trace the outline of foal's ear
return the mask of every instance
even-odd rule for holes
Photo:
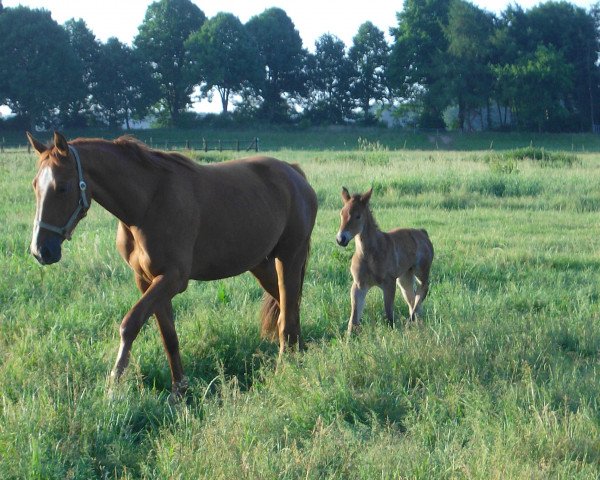
[[[349,191],[345,188],[347,187],[342,187],[342,191],[341,194],[342,198],[345,203],[349,201],[351,197],[350,196]]]
[[[47,147],[36,139],[35,139],[31,133],[27,131],[26,135],[31,145],[35,151],[39,154],[41,154],[47,150]]]
[[[369,201],[371,197],[373,190],[372,186],[368,191],[362,194],[360,199],[362,203],[367,204]]]
[[[58,152],[61,156],[68,156],[69,149],[68,147],[68,143],[66,139],[63,135],[56,131],[54,133],[54,144]]]

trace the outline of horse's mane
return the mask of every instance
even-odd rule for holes
[[[174,164],[192,170],[198,170],[198,165],[182,154],[175,152],[168,152],[152,149],[142,142],[135,138],[129,135],[125,135],[119,137],[113,141],[114,144],[131,153],[139,160],[143,162],[149,163],[158,168],[172,171]]]

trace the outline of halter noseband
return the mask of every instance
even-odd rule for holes
[[[83,173],[80,158],[78,152],[73,146],[69,145],[69,149],[75,159],[79,180],[79,184],[80,198],[77,206],[67,222],[63,227],[58,227],[39,220],[35,221],[36,226],[57,233],[66,240],[70,240],[74,228],[74,224],[77,220],[82,211],[83,213],[82,217],[85,216],[90,205],[86,193],[87,185],[83,177]]]

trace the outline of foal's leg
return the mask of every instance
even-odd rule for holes
[[[404,274],[397,279],[397,283],[402,293],[403,297],[409,308],[409,319],[413,321],[413,317],[415,301],[414,276],[412,270],[410,270]]]
[[[352,330],[360,327],[360,321],[365,304],[366,295],[369,289],[367,288],[359,288],[356,282],[353,282],[351,289],[351,315],[348,324],[347,332],[349,336],[352,332]]]
[[[384,301],[384,307],[385,313],[389,326],[392,327],[394,326],[394,301],[396,288],[396,284],[394,280],[390,282],[386,282],[380,286],[383,291]]]
[[[121,324],[120,331],[121,340],[118,355],[112,373],[112,377],[119,378],[128,364],[132,344],[147,319],[159,306],[169,302],[173,296],[181,290],[181,281],[178,274],[171,272],[155,277],[147,287],[141,298],[125,316]]]
[[[417,319],[417,315],[420,315],[422,310],[422,303],[425,299],[427,295],[429,287],[429,268],[424,269],[415,276],[417,285],[414,307],[414,311],[411,315],[411,320],[416,321]]]

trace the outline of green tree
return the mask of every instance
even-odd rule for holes
[[[51,18],[50,12],[43,10],[34,10],[21,6],[13,8],[5,8],[0,16],[0,95],[0,102],[8,105],[15,114],[23,117],[32,129],[36,126],[51,126],[57,124],[57,114],[59,107],[72,101],[81,90],[82,74],[80,64],[64,29]]]
[[[444,127],[442,114],[448,103],[446,86],[448,81],[447,56],[448,43],[443,27],[448,24],[449,0],[404,0],[403,10],[397,14],[398,27],[391,30],[395,38],[390,55],[388,77],[390,84],[404,100],[421,106],[420,125],[424,127]]]
[[[81,65],[82,80],[80,84],[80,89],[74,97],[72,101],[60,106],[60,112],[61,124],[65,126],[76,127],[82,127],[86,125],[92,110],[91,100],[92,76],[99,57],[100,43],[84,21],[80,19],[79,20],[71,19],[66,22],[64,26],[69,38],[70,43],[77,55],[78,60]]]
[[[540,97],[546,99],[553,98],[557,105],[550,105],[532,102],[520,104],[517,124],[519,128],[540,128],[556,130],[589,130],[593,124],[597,107],[599,72],[597,63],[600,46],[600,35],[594,7],[589,12],[566,2],[549,1],[526,11],[517,6],[508,7],[500,16],[495,41],[496,57],[493,61],[497,75],[495,81],[495,96],[505,103],[514,101],[511,83],[505,84],[507,71],[522,71],[525,63],[538,64],[552,61],[551,57],[559,54],[565,64],[561,70],[562,74],[569,74],[568,78],[554,78],[558,82],[555,86],[547,80],[537,84],[537,88],[549,88],[548,92],[536,92]],[[545,121],[532,121],[544,117]],[[526,108],[533,109],[530,113]],[[547,50],[539,49],[544,46]]]
[[[205,96],[213,89],[217,90],[221,99],[223,113],[227,113],[231,95],[242,92],[245,86],[258,84],[262,76],[262,71],[259,53],[254,39],[250,36],[245,27],[234,14],[220,12],[214,17],[206,21],[199,31],[191,35],[186,44],[189,51],[192,68],[197,83],[203,83],[202,92]]]
[[[471,113],[475,111],[481,111],[481,107],[485,107],[487,114],[487,120],[489,126],[490,98],[492,93],[493,77],[490,68],[490,64],[492,53],[492,40],[494,32],[494,15],[483,10],[464,0],[451,0],[447,26],[445,30],[448,43],[448,70],[447,97],[458,105],[458,122],[461,129],[467,128],[471,129],[470,121]]]
[[[138,34],[134,40],[134,44],[143,59],[153,65],[154,73],[161,87],[161,101],[173,124],[178,124],[180,115],[191,102],[190,96],[193,90],[194,83],[191,78],[189,59],[185,47],[185,43],[189,36],[201,28],[206,18],[203,12],[189,0],[160,0],[151,4],[148,8]]]
[[[251,18],[246,25],[250,33],[256,41],[263,63],[264,80],[257,88],[259,94],[262,98],[262,104],[258,113],[263,117],[271,121],[283,121],[289,118],[290,103],[298,97],[306,93],[306,74],[304,70],[306,52],[302,47],[302,40],[292,21],[281,8],[271,8],[258,15]]]
[[[91,90],[94,104],[94,113],[103,122],[114,128],[119,128],[124,123],[129,129],[131,117],[141,118],[147,113],[151,105],[159,100],[160,92],[157,85],[151,75],[151,68],[141,60],[132,49],[115,38],[110,38],[105,44],[101,45],[92,76],[92,86]]]
[[[343,41],[331,34],[323,34],[315,43],[315,54],[310,57],[308,69],[309,100],[306,110],[306,116],[317,123],[342,123],[350,116],[352,105],[352,100],[349,93],[350,85],[350,78],[352,71],[352,66],[346,54],[346,49]]]
[[[384,32],[380,30],[371,22],[365,22],[360,26],[357,34],[353,39],[353,44],[349,51],[349,58],[353,65],[354,73],[352,77],[351,91],[363,113],[363,121],[371,124],[374,118],[370,111],[372,103],[382,101],[386,97],[387,87],[386,73],[389,51],[389,47],[385,39]]]
[[[573,69],[565,60],[563,54],[552,47],[547,47],[540,45],[533,54],[520,60],[516,63],[502,66],[495,66],[493,70],[503,87],[505,97],[509,103],[518,127],[524,130],[532,130],[543,131],[564,129],[570,115],[561,100],[572,87]]]

